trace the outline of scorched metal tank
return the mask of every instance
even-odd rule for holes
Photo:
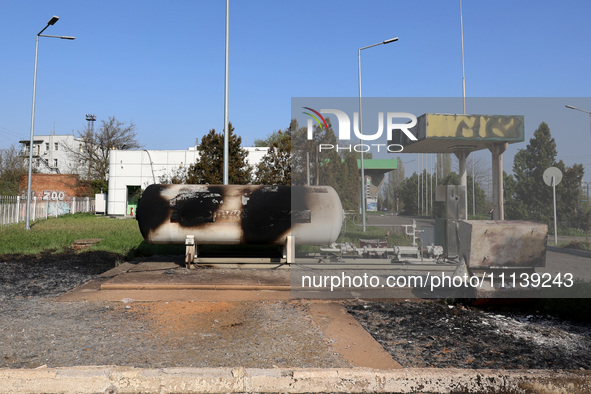
[[[328,186],[267,186],[245,185],[165,185],[155,184],[147,187],[141,197],[137,207],[137,218],[142,235],[147,242],[155,244],[184,244],[188,234],[194,236],[195,244],[235,244],[286,245],[287,236],[291,235],[296,245],[325,245],[335,242],[340,232],[343,219],[343,210],[339,196],[333,188]]]

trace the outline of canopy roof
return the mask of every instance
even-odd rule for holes
[[[395,132],[389,144],[401,144],[404,148],[403,153],[451,153],[459,151],[466,151],[470,152],[485,149],[492,143],[515,143],[524,141],[524,117],[520,115],[478,115],[440,114],[425,114],[418,117],[416,126],[408,130],[419,139],[413,142],[402,132]]]

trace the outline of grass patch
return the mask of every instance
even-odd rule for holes
[[[105,251],[115,253],[129,259],[137,256],[159,254],[184,253],[184,245],[151,245],[146,243],[141,235],[136,220],[132,219],[117,219],[82,213],[55,218],[50,218],[32,223],[30,230],[25,230],[23,223],[15,224],[0,229],[0,254],[26,254],[57,253],[70,250],[75,240],[87,238],[102,238],[103,240],[85,250]]]
[[[588,237],[589,233],[584,231],[584,230],[576,228],[558,228],[558,235],[561,236],[583,237]],[[553,226],[549,226],[548,229],[548,234],[550,235],[554,235],[554,230]]]
[[[560,246],[563,248],[573,249],[585,251],[591,251],[591,242],[587,240],[583,241],[572,241],[566,244]]]
[[[158,254],[184,254],[185,249],[184,245],[154,245],[146,243],[141,235],[136,219],[118,219],[84,213],[79,213],[34,222],[29,230],[25,230],[23,223],[6,226],[0,229],[0,255],[13,254],[23,254],[58,253],[70,250],[75,240],[89,238],[102,238],[100,242],[84,250],[116,253],[126,259],[130,259],[140,256],[148,256]],[[359,247],[359,239],[376,239],[385,240],[389,228],[367,226],[364,233],[361,225],[348,219],[336,242],[351,242]],[[410,245],[412,240],[399,230],[391,231],[388,238],[388,246],[402,245]],[[306,252],[317,251],[318,247],[302,245],[297,250]]]

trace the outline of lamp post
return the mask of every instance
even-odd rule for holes
[[[590,119],[590,129],[591,127],[591,111],[589,111],[583,110],[573,106],[569,105],[565,105],[565,107],[571,109],[580,111],[588,114]]]
[[[32,173],[33,142],[34,138],[35,103],[36,95],[36,85],[37,73],[38,55],[39,37],[46,37],[70,40],[74,40],[76,37],[70,36],[42,35],[42,33],[50,26],[55,24],[60,18],[54,15],[47,23],[45,27],[37,34],[36,39],[35,61],[34,70],[34,83],[33,90],[32,109],[31,122],[30,135],[29,158],[28,173],[27,196],[26,219],[25,229],[30,230],[30,212]]]
[[[384,44],[388,44],[392,42],[398,41],[398,37],[388,39],[378,43],[363,47],[358,49],[358,69],[359,91],[359,126],[360,134],[363,135],[362,116],[362,101],[361,78],[361,51],[372,47]],[[361,178],[361,194],[362,216],[362,220],[363,232],[367,231],[366,230],[366,209],[365,186],[364,161],[364,154],[363,149],[361,149],[360,156]],[[363,144],[363,140],[360,140],[360,144]]]
[[[223,174],[223,185],[229,185],[229,132],[230,134],[228,115],[228,105],[229,95],[228,91],[229,67],[229,0],[226,0],[226,21],[225,44],[225,81],[224,104],[224,143]]]

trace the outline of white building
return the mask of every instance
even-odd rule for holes
[[[179,172],[184,172],[190,166],[195,163],[199,156],[199,152],[194,146],[186,150],[114,150],[110,151],[109,172],[109,185],[107,207],[107,214],[115,216],[135,216],[136,199],[141,191],[151,184],[158,183],[163,183]],[[266,147],[246,147],[248,164],[255,168],[269,149]]]
[[[67,174],[82,174],[89,169],[84,167],[73,158],[72,151],[79,151],[81,143],[73,134],[61,135],[56,135],[50,134],[48,135],[35,135],[33,142],[33,167],[37,172],[48,174],[54,173]],[[30,140],[20,140],[22,156],[29,157],[29,152]]]

